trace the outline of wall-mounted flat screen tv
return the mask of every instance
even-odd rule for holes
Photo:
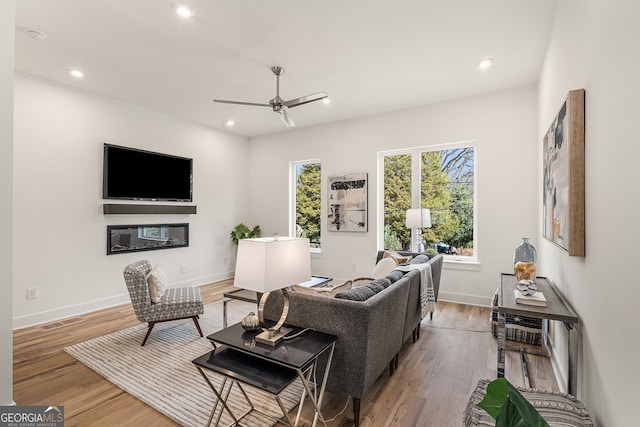
[[[169,201],[192,202],[192,159],[108,144],[104,144],[103,187],[103,198],[110,199],[144,200],[149,201]]]

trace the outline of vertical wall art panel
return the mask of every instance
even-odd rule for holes
[[[585,137],[584,128],[585,104],[584,89],[571,91],[543,139],[544,180],[543,185],[543,236],[568,252],[570,256],[585,256],[585,237],[584,170],[584,151]]]
[[[368,228],[367,212],[368,196],[367,187],[368,189],[367,174],[365,173],[334,176],[329,177],[328,200],[328,231],[345,231],[366,232]]]

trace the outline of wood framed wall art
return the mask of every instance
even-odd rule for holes
[[[543,139],[543,236],[567,252],[571,256],[585,256],[585,143],[585,89],[571,90]]]

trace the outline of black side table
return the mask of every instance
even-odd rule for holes
[[[208,424],[212,421],[221,403],[222,407],[215,422],[218,424],[223,411],[227,411],[237,426],[244,417],[253,412],[268,416],[255,408],[244,390],[243,385],[255,388],[273,396],[284,414],[284,419],[274,420],[291,426],[298,425],[305,399],[308,395],[315,411],[313,426],[320,420],[322,424],[327,425],[321,413],[321,406],[337,337],[326,333],[290,326],[292,330],[284,340],[274,347],[256,342],[252,339],[261,331],[245,332],[238,323],[206,337],[213,343],[214,350],[192,361],[216,396],[216,400]],[[295,422],[291,420],[279,397],[280,393],[297,378],[301,380],[303,388]],[[232,412],[227,404],[231,389],[234,385],[238,386],[251,409],[238,416]],[[323,375],[313,389],[310,384],[311,378],[315,377],[317,363],[320,357],[326,354],[327,360]],[[223,377],[222,384],[218,391],[205,372],[212,372]]]

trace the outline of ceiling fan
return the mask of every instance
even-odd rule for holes
[[[279,66],[272,66],[271,71],[276,75],[277,83],[277,87],[276,96],[267,103],[255,103],[249,102],[214,99],[214,102],[223,103],[256,106],[271,107],[273,111],[278,114],[287,127],[293,127],[295,124],[289,114],[288,109],[329,97],[325,92],[320,92],[285,101],[279,95],[279,81],[280,77],[284,72],[284,68]]]

